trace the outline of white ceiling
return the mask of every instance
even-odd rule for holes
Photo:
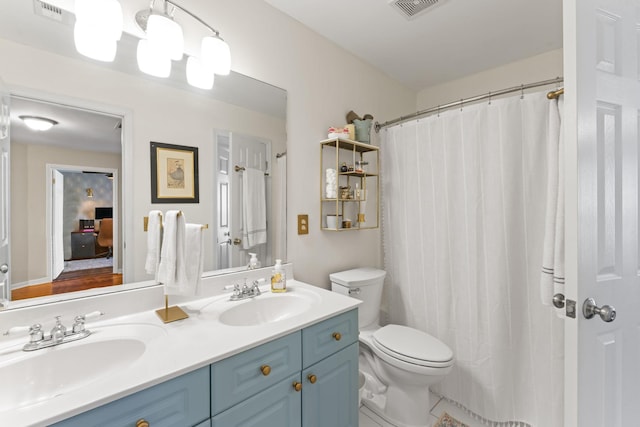
[[[443,0],[412,20],[407,20],[385,0],[264,0],[268,3],[339,45],[412,89],[419,90],[562,47],[562,0]]]

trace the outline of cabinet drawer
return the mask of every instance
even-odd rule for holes
[[[135,426],[138,419],[145,419],[152,427],[193,427],[206,420],[210,417],[209,406],[210,397],[209,392],[209,367],[207,366],[150,388],[55,424],[54,427],[112,427]]]
[[[358,340],[358,322],[357,309],[355,309],[306,328],[302,332],[303,362],[303,367],[307,367],[332,354],[344,348]]]
[[[301,353],[300,332],[291,334],[215,363],[211,367],[211,383],[212,415],[217,414],[290,376],[292,374],[301,370]],[[268,366],[270,372],[266,376],[262,371],[262,366]]]
[[[252,397],[213,417],[211,427],[301,427],[301,398],[302,392],[296,392],[293,387],[293,383],[300,380],[300,374],[296,373]]]

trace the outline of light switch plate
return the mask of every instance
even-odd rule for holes
[[[306,214],[299,214],[298,217],[298,234],[301,235],[308,234],[309,230],[308,215]]]

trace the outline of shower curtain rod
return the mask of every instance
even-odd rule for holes
[[[495,92],[491,92],[452,102],[423,110],[382,123],[375,122],[374,127],[377,134],[381,129],[392,125],[410,120],[425,115],[432,113],[438,113],[444,110],[461,106],[465,104],[479,101],[511,93],[548,85],[562,83],[563,77],[555,77],[557,78],[522,85],[500,90]],[[555,98],[565,91],[561,89],[550,93],[547,96],[551,99]]]

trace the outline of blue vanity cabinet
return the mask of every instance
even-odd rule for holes
[[[207,419],[207,420],[196,426],[194,427],[212,427],[211,420],[212,419]]]
[[[301,398],[302,394],[300,378],[300,373],[298,372],[248,399],[217,415],[212,418],[212,427],[300,427],[302,422],[301,411]],[[296,390],[296,383],[300,389]]]
[[[213,416],[243,401],[294,374],[299,376],[301,368],[301,359],[300,332],[298,331],[248,350],[215,363],[211,365],[211,407]]]
[[[53,425],[55,427],[113,427],[136,426],[139,420],[144,420],[154,427],[188,427],[199,426],[204,422],[203,426],[208,426],[210,415],[210,367],[206,366],[168,381],[99,407]]]
[[[333,317],[303,329],[302,334],[303,362],[303,366],[307,367],[327,357],[357,341],[359,336],[357,309]]]
[[[351,311],[311,326],[303,330],[303,362],[304,368],[302,372],[303,391],[302,396],[302,426],[307,427],[358,427],[358,337],[357,310]]]

